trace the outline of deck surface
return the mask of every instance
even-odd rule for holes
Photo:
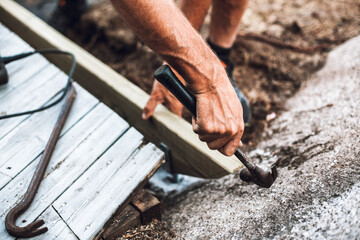
[[[162,163],[163,153],[152,144],[143,144],[143,136],[115,113],[81,87],[75,83],[77,96],[37,194],[30,208],[18,218],[17,225],[22,226],[38,219],[44,219],[49,231],[35,239],[92,239],[117,209],[128,201],[131,193],[141,185]],[[6,215],[13,206],[20,201],[28,186],[62,107],[62,103],[40,113],[0,121],[0,239],[15,239],[6,232],[4,221]],[[0,114],[7,114],[37,108],[49,102],[65,85],[67,78],[65,74],[39,54],[5,65],[9,75],[9,84],[0,87]],[[30,46],[0,23],[0,56],[6,56],[32,50]]]

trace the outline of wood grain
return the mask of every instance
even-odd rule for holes
[[[160,150],[156,149],[153,144],[148,144],[139,150],[137,150],[142,142],[143,136],[133,128],[132,128],[122,137],[95,163],[63,194],[60,197],[53,205],[56,210],[78,237],[82,239],[89,239],[95,237],[96,233],[99,232],[110,216],[114,214],[118,208],[134,191],[140,182],[147,178],[148,175],[159,163],[163,154]]]
[[[52,130],[60,112],[62,105],[60,104],[40,113],[34,114],[8,134],[0,141],[0,151],[3,155],[0,159],[0,172],[9,176],[14,177],[24,168],[41,154],[45,147]],[[98,102],[95,98],[85,91],[80,88],[75,86],[77,90],[78,96],[75,101],[67,121],[62,131],[62,135],[81,119],[84,115],[92,109]]]
[[[31,222],[38,216],[85,172],[109,147],[113,142],[117,140],[128,127],[128,124],[104,105],[100,104],[82,119],[68,132],[60,139],[54,152],[44,178],[32,204],[29,208],[18,220],[19,225],[25,225],[21,221]],[[26,168],[0,191],[0,219],[4,221],[5,214],[23,195],[30,181],[40,156]],[[3,224],[0,227],[0,234],[5,231]]]
[[[46,239],[61,240],[76,240],[78,239],[74,233],[70,230],[66,224],[51,206],[45,210],[45,211],[39,218],[39,219],[43,219],[46,223],[47,228],[48,226],[48,231],[45,233],[36,237],[30,239],[33,240],[42,240]]]

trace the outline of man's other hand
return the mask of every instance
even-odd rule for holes
[[[172,93],[171,93],[161,84],[156,80],[154,80],[152,91],[149,99],[145,106],[143,111],[142,118],[146,120],[150,118],[152,116],[155,109],[158,104],[161,103],[171,111],[176,114],[180,116],[182,112],[183,106],[175,97]]]

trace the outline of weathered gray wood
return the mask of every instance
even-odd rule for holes
[[[128,124],[104,105],[100,104],[81,120],[68,132],[59,140],[40,187],[31,206],[18,220],[17,225],[25,225],[21,221],[31,222],[36,218],[63,192],[80,176],[84,173],[93,162],[97,160],[108,147],[121,136],[122,133],[128,128]],[[9,183],[0,191],[0,218],[3,222],[5,215],[14,205],[24,193],[30,181],[40,157],[33,162]],[[0,225],[0,236],[5,233],[4,226]]]
[[[141,182],[146,179],[149,173],[158,165],[161,160],[163,153],[152,144],[148,144],[132,155],[131,154],[142,142],[142,135],[132,127],[123,137],[119,139],[109,151],[100,159],[59,198],[54,204],[56,210],[74,232],[80,239],[89,239],[95,236],[96,233],[100,231],[102,227],[108,219],[116,210],[128,197],[138,185]]]
[[[0,99],[0,112],[6,114],[10,114],[34,109],[42,106],[58,93],[66,84],[66,78],[65,74],[60,74],[60,72],[54,65],[48,65],[31,79],[10,92],[5,92]],[[29,118],[29,115],[25,115],[14,118],[0,120],[0,140],[25,119]]]
[[[8,92],[16,87],[25,81],[28,80],[41,69],[50,64],[44,57],[39,54],[36,54],[20,60],[15,61],[5,65],[9,76],[9,83],[4,86],[0,86],[0,97],[4,91]],[[29,45],[16,35],[13,33],[9,33],[5,39],[0,40],[0,56],[11,56],[20,53],[35,50],[29,46]],[[6,28],[2,25],[0,25],[0,30]]]
[[[0,50],[1,55],[4,56],[8,56],[23,52],[24,51],[28,51],[32,50],[31,46],[27,43],[23,43],[23,40],[14,33],[12,32],[8,32],[10,33],[4,33],[7,35],[3,35],[0,39],[0,46],[2,46]],[[0,31],[7,29],[4,25],[0,24]]]
[[[24,82],[33,78],[35,74],[36,74],[45,67],[50,64],[44,58],[44,57],[39,54],[36,54],[20,60],[15,61],[5,65],[9,77],[9,81],[7,84],[0,87],[0,92],[1,96],[4,92],[9,92]]]
[[[5,65],[8,73],[9,78],[9,82],[7,84],[0,87],[0,93],[2,96],[5,92],[9,92],[13,90],[24,82],[32,79],[37,73],[48,65],[49,65],[41,55],[37,54],[21,60],[15,61]]]
[[[5,38],[10,32],[11,34],[11,31],[3,25],[0,23],[0,42],[1,40],[1,39]]]
[[[78,239],[74,234],[67,226],[65,223],[51,206],[39,217],[39,219],[43,219],[46,223],[47,228],[48,226],[48,231],[45,233],[36,237],[30,239],[33,240],[74,240]]]
[[[1,189],[12,179],[11,177],[6,175],[2,173],[0,173],[0,189]]]
[[[62,104],[60,104],[40,113],[34,114],[3,138],[0,142],[0,151],[3,155],[0,159],[0,172],[11,177],[15,176],[38,156],[44,149],[56,121],[60,111]],[[94,97],[77,85],[75,87],[79,96],[76,98],[69,116],[63,129],[62,134],[72,127],[75,123],[94,107],[99,102]]]

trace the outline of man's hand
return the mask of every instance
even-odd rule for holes
[[[162,85],[156,80],[154,80],[152,91],[149,99],[145,106],[143,111],[142,118],[146,120],[150,118],[152,115],[157,105],[160,103],[176,114],[180,116],[182,112],[183,106],[175,97],[172,93],[171,93]]]
[[[226,156],[231,156],[236,151],[237,147],[242,145],[241,140],[244,128],[244,125],[242,113],[242,106],[233,88],[228,80],[221,84],[221,83],[215,88],[212,91],[195,95],[197,100],[197,119],[193,118],[193,131],[198,134],[200,140],[206,142],[210,149],[216,149]]]

